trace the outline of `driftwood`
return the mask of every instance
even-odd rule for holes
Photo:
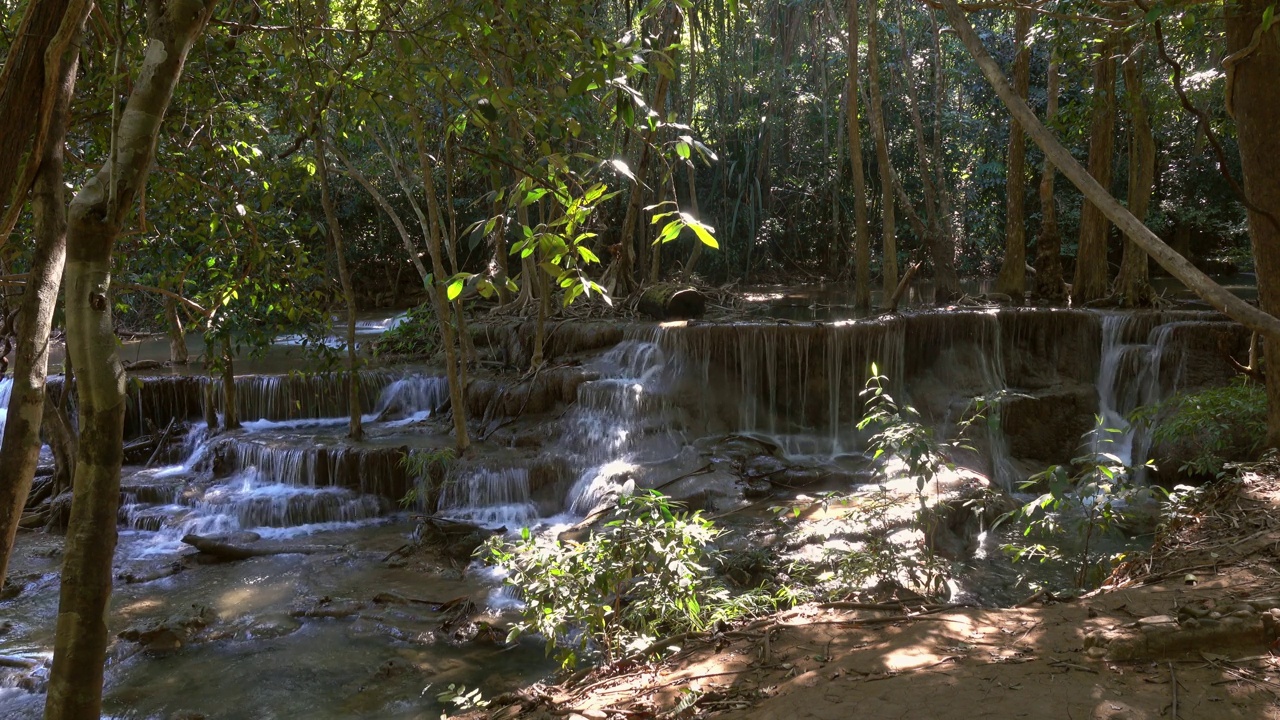
[[[911,265],[904,274],[893,293],[884,305],[883,310],[887,312],[895,312],[902,298],[914,277],[922,265],[918,262]]]
[[[705,312],[706,298],[698,289],[686,285],[658,284],[647,288],[639,299],[638,306],[639,311],[657,320],[690,319],[699,317]]]
[[[170,439],[173,428],[175,424],[176,418],[171,418],[165,430],[146,463],[144,467],[151,467],[161,451],[166,445]]]
[[[226,560],[241,560],[256,557],[286,554],[314,554],[340,552],[342,548],[335,546],[306,545],[275,547],[251,547],[233,544],[193,534],[188,534],[182,538],[182,542],[195,548],[202,553]]]
[[[19,656],[0,655],[0,667],[28,670],[36,668],[41,666],[43,661],[37,658],[31,658]]]

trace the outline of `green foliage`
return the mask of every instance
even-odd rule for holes
[[[526,527],[517,543],[493,537],[485,547],[490,560],[510,570],[506,582],[520,590],[525,601],[522,621],[512,631],[511,639],[523,632],[536,632],[546,637],[548,654],[555,652],[564,666],[573,666],[589,648],[596,647],[609,662],[617,658],[622,650],[634,651],[648,646],[656,635],[703,629],[714,617],[709,606],[714,599],[706,562],[718,530],[698,513],[681,513],[665,496],[653,491],[622,498],[613,521],[581,543],[567,543],[534,537]]]
[[[409,477],[417,480],[417,485],[409,489],[399,502],[402,507],[412,507],[429,500],[426,495],[430,487],[430,481],[447,477],[449,470],[456,461],[458,453],[452,448],[438,448],[440,449],[411,451],[402,457],[401,463]]]
[[[878,367],[874,362],[871,366],[871,374],[862,393],[866,411],[857,426],[860,431],[873,426],[877,431],[870,440],[870,448],[874,450],[873,460],[899,458],[906,466],[907,471],[916,481],[917,491],[922,492],[927,484],[933,480],[942,469],[954,469],[954,465],[948,461],[945,452],[946,446],[936,438],[934,431],[921,422],[919,414],[911,405],[900,405],[884,388],[888,378],[879,374]]]
[[[461,714],[476,710],[480,710],[489,706],[491,701],[484,699],[479,687],[468,690],[464,685],[449,683],[446,688],[436,695],[437,700],[442,704],[449,706],[457,713]],[[441,714],[441,720],[446,720],[450,717],[450,713],[446,712]],[[423,691],[424,695],[432,687],[429,685]]]
[[[1156,444],[1187,450],[1178,472],[1188,475],[1222,477],[1227,462],[1252,459],[1265,442],[1267,419],[1267,401],[1264,386],[1244,378],[1230,384],[1191,393],[1179,393],[1156,406],[1139,408],[1134,415],[1135,420],[1152,426],[1152,437]]]
[[[394,327],[386,331],[376,342],[374,346],[376,355],[408,355],[429,357],[435,355],[441,347],[441,336],[438,323],[433,310],[426,304],[409,310],[406,318]]]
[[[1069,467],[1054,465],[1029,478],[1023,485],[1024,490],[1041,490],[1042,494],[1006,516],[1024,521],[1023,542],[1007,544],[1004,548],[1016,561],[1035,560],[1057,564],[1073,569],[1077,587],[1087,589],[1098,586],[1109,570],[1113,559],[1098,549],[1102,539],[1116,538],[1141,506],[1153,500],[1158,488],[1133,482],[1135,468],[1126,465],[1116,454],[1100,450],[1089,452],[1074,459]],[[1110,444],[1110,438],[1104,438],[1100,444]]]

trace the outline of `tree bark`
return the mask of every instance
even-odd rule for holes
[[[1061,259],[1061,238],[1057,221],[1054,188],[1057,171],[1051,158],[1046,154],[1041,177],[1039,192],[1042,220],[1037,242],[1036,275],[1036,287],[1038,298],[1052,302],[1061,302],[1066,296]],[[1053,55],[1048,66],[1046,88],[1047,100],[1046,123],[1052,124],[1056,118],[1059,100],[1059,67],[1057,56]]]
[[[80,426],[75,489],[64,553],[54,653],[44,716],[61,720],[96,720],[100,717],[105,651],[109,639],[107,617],[112,582],[112,561],[116,542],[124,416],[125,378],[111,321],[110,274],[113,249],[123,223],[146,180],[160,127],[190,48],[210,16],[214,0],[154,0],[146,4],[149,43],[116,132],[114,157],[86,182],[69,207],[66,298],[69,353],[76,368]]]
[[[84,0],[32,0],[27,5],[0,72],[0,146],[0,246],[4,245],[34,180],[51,126],[60,84],[59,68],[68,51],[76,46],[81,26],[93,4]]]
[[[176,299],[166,296],[164,301],[170,344],[170,361],[175,365],[187,365],[189,361],[189,354],[185,336],[185,330],[178,309],[178,303]]]
[[[326,130],[320,129],[316,135],[317,172],[321,184],[322,204],[337,263],[340,281],[347,309],[347,361],[349,404],[349,424],[348,437],[357,441],[363,439],[364,434],[362,416],[359,369],[355,339],[356,317],[356,300],[350,272],[346,257],[344,239],[332,197],[327,169]]]
[[[1132,48],[1132,42],[1126,39],[1124,46],[1123,76],[1125,84],[1126,102],[1130,116],[1130,129],[1128,175],[1128,209],[1138,220],[1145,223],[1154,186],[1155,168],[1155,142],[1143,85],[1143,48]],[[1147,254],[1131,240],[1125,239],[1121,267],[1116,280],[1114,293],[1125,307],[1149,306],[1155,295],[1149,283],[1149,264]]]
[[[230,339],[222,339],[221,356],[220,362],[222,379],[223,405],[224,409],[222,427],[229,431],[241,428],[241,423],[238,417],[237,387],[235,382],[234,357]]]
[[[892,294],[898,283],[898,274],[894,203],[894,191],[888,144],[882,109],[883,105],[879,81],[877,0],[868,0],[868,67],[870,100],[869,107],[869,119],[875,138],[882,194],[882,284],[886,298]]]
[[[960,295],[959,283],[955,267],[954,239],[949,231],[949,224],[940,216],[938,194],[933,179],[939,175],[933,168],[941,159],[930,155],[925,137],[915,76],[908,50],[907,35],[903,30],[900,34],[900,46],[903,71],[903,83],[906,89],[907,104],[915,141],[919,175],[921,182],[926,219],[926,233],[920,238],[927,244],[934,271],[935,301],[940,304]],[[896,6],[899,29],[904,27],[900,1]]]
[[[1023,129],[1016,119],[1011,118],[1006,170],[1006,191],[1007,201],[1006,224],[1006,246],[1004,258],[996,283],[996,292],[1007,294],[1016,299],[1022,299],[1025,290],[1026,243],[1025,192],[1026,188],[1025,171],[1026,144]],[[1027,42],[1030,28],[1031,10],[1021,8],[1015,11],[1015,36],[1017,51],[1015,57],[1013,75],[1014,90],[1023,101],[1027,99],[1029,86],[1030,52]]]
[[[1112,178],[1112,158],[1114,147],[1116,65],[1115,56],[1117,47],[1115,33],[1109,33],[1098,45],[1099,56],[1094,67],[1093,105],[1090,126],[1089,173],[1109,194]],[[1071,294],[1072,302],[1078,305],[1105,297],[1108,291],[1107,239],[1109,232],[1109,219],[1087,196],[1081,211],[1079,240],[1074,279]]]
[[[1165,243],[1126,209],[1076,161],[1072,155],[1040,122],[1028,105],[1018,97],[993,58],[988,54],[956,0],[939,0],[960,39],[975,61],[984,77],[1008,109],[1022,124],[1028,134],[1073,184],[1123,232],[1137,243],[1168,272],[1216,309],[1249,328],[1264,334],[1280,334],[1280,319],[1249,304],[1215,282]],[[1251,160],[1264,168],[1280,153],[1262,155]],[[1264,87],[1272,76],[1262,73],[1262,80],[1251,78],[1255,88]],[[1254,138],[1266,150],[1280,138]],[[1264,123],[1250,128],[1250,132],[1267,133],[1273,125]],[[1280,268],[1268,266],[1279,275]],[[1262,92],[1262,100],[1271,97]],[[1268,257],[1274,264],[1278,258]],[[1271,179],[1280,179],[1279,172]],[[1263,11],[1258,6],[1257,17]]]
[[[63,150],[68,118],[68,107],[73,93],[78,62],[78,51],[61,58],[56,89],[58,96],[54,103],[43,145],[32,160],[37,163],[32,208],[35,248],[19,315],[17,344],[14,351],[11,393],[0,451],[0,586],[2,590],[21,517],[30,492],[41,448],[40,433],[43,419],[49,354],[49,336],[60,287],[66,255],[66,209],[63,174]],[[67,15],[63,21],[77,23],[76,37],[85,18]]]
[[[446,363],[446,374],[449,385],[455,436],[455,449],[460,457],[470,446],[467,422],[466,384],[464,374],[464,358],[460,358],[455,343],[454,329],[450,323],[450,305],[447,295],[446,277],[441,250],[442,239],[438,223],[428,223],[427,246],[436,280],[428,289],[440,328]],[[427,149],[424,123],[416,106],[411,106],[410,111],[421,175],[431,217],[438,217],[439,211],[434,181],[434,172]],[[462,305],[456,301],[453,305],[459,335],[466,333]],[[461,347],[466,348],[466,339],[461,339]]]
[[[862,310],[869,310],[871,303],[870,244],[869,223],[867,213],[867,192],[863,160],[860,125],[858,119],[858,63],[859,21],[857,0],[848,0],[847,8],[848,22],[848,32],[847,51],[849,67],[849,77],[846,90],[847,118],[851,167],[854,189],[855,251],[855,307]]]
[[[1227,51],[1229,55],[1227,87],[1229,108],[1234,109],[1244,182],[1243,186],[1250,205],[1257,209],[1248,212],[1250,232],[1252,239],[1261,309],[1274,315],[1280,312],[1280,228],[1275,220],[1280,211],[1280,101],[1275,79],[1280,77],[1280,24],[1274,24],[1265,32],[1261,32],[1264,11],[1270,3],[1265,0],[1237,0],[1226,5]],[[1267,441],[1268,447],[1280,447],[1280,330],[1273,328],[1264,337],[1267,394],[1269,403]]]

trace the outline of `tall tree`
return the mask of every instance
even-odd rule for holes
[[[156,139],[189,51],[208,20],[215,0],[149,0],[146,4],[147,48],[114,135],[112,156],[83,186],[69,205],[65,294],[69,353],[77,370],[80,433],[74,491],[62,571],[54,653],[46,703],[46,717],[62,720],[96,720],[100,717],[104,662],[108,638],[107,615],[112,583],[112,561],[116,542],[123,444],[125,375],[117,352],[118,341],[113,329],[110,295],[112,258],[116,241],[151,168]]]
[[[882,194],[881,199],[882,221],[882,282],[886,299],[893,293],[898,283],[898,274],[894,202],[894,183],[886,129],[884,125],[883,104],[879,80],[878,33],[877,0],[868,0],[868,67],[870,100],[869,107],[869,119],[875,140]]]
[[[1058,225],[1054,189],[1057,171],[1050,156],[1045,154],[1039,189],[1039,198],[1041,210],[1041,223],[1037,240],[1036,275],[1036,291],[1039,298],[1052,302],[1059,302],[1065,298],[1065,289],[1061,259],[1061,236]],[[1045,123],[1052,127],[1056,119],[1059,101],[1059,64],[1057,52],[1053,50],[1048,64],[1046,84],[1047,105]]]
[[[1116,33],[1108,28],[1103,37],[1096,43],[1097,53],[1094,64],[1093,102],[1091,115],[1088,164],[1090,175],[1104,188],[1110,188],[1112,179],[1116,106]],[[1081,304],[1105,297],[1108,292],[1108,274],[1107,241],[1110,224],[1105,214],[1087,197],[1081,210],[1079,239],[1074,279],[1071,293],[1072,303]]]
[[[1026,146],[1023,129],[1016,119],[1011,119],[1006,169],[1006,244],[1004,258],[996,283],[997,292],[1008,294],[1016,299],[1021,299],[1025,290],[1026,244],[1025,193],[1026,189],[1025,166]],[[1013,72],[1014,91],[1025,101],[1029,97],[1030,49],[1028,45],[1031,11],[1020,7],[1015,13],[1015,40],[1016,50]]]
[[[0,247],[6,241],[35,178],[45,139],[49,133],[60,80],[58,67],[46,68],[46,57],[59,61],[78,36],[81,27],[65,22],[69,16],[76,17],[83,13],[84,3],[79,0],[31,0],[26,7],[0,72]]]
[[[859,80],[859,17],[857,0],[848,0],[847,7],[848,25],[847,52],[849,68],[848,82],[845,91],[851,168],[854,190],[855,246],[855,307],[864,310],[869,309],[871,304],[871,272],[870,232],[867,211],[867,191],[865,178],[860,125],[858,118]]]
[[[42,143],[29,162],[36,168],[33,195],[34,252],[19,315],[19,333],[13,361],[13,376],[7,418],[0,446],[0,551],[0,586],[2,590],[22,513],[29,495],[40,453],[40,431],[44,414],[46,377],[49,355],[49,338],[66,256],[66,210],[63,173],[63,149],[68,119],[68,107],[73,93],[78,62],[78,37],[92,4],[86,0],[77,0],[66,7],[55,37],[67,36],[70,41],[61,48],[51,42],[48,56],[59,61],[59,67],[45,69],[54,83],[43,83],[45,92],[55,93],[43,133]],[[47,103],[42,96],[35,105],[43,108]]]
[[[1154,186],[1156,151],[1154,137],[1143,80],[1144,49],[1140,46],[1135,48],[1126,33],[1122,63],[1126,103],[1130,119],[1128,153],[1128,210],[1140,221],[1145,223]],[[1125,239],[1121,267],[1116,280],[1114,293],[1125,307],[1149,306],[1153,297],[1153,291],[1149,282],[1149,264],[1147,254],[1130,239]]]
[[[1264,0],[1236,0],[1225,4],[1228,57],[1223,61],[1228,70],[1226,89],[1228,109],[1235,117],[1261,309],[1274,315],[1280,314],[1280,156],[1280,95],[1276,90],[1276,79],[1280,77],[1280,23],[1274,14],[1274,5]],[[1269,404],[1267,442],[1269,447],[1280,447],[1280,332],[1265,334],[1266,385]]]

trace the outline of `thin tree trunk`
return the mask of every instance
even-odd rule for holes
[[[868,66],[870,97],[869,120],[875,137],[882,194],[881,198],[883,255],[882,260],[882,281],[886,299],[894,292],[898,283],[898,274],[894,202],[894,191],[886,129],[884,125],[879,77],[877,4],[880,0],[869,0],[868,9]]]
[[[959,295],[959,284],[954,261],[954,247],[951,236],[939,213],[939,205],[934,179],[938,175],[932,167],[941,160],[931,156],[927,148],[917,89],[905,31],[900,31],[900,47],[903,72],[902,80],[906,91],[907,105],[912,125],[926,218],[926,233],[920,237],[927,244],[934,271],[935,300],[939,303],[945,302]],[[899,28],[905,28],[900,1],[895,7]]]
[[[1042,219],[1037,244],[1036,273],[1037,297],[1050,302],[1061,302],[1066,296],[1061,259],[1061,238],[1056,217],[1056,205],[1054,188],[1057,171],[1051,158],[1046,153],[1039,189],[1039,196]],[[1051,124],[1055,121],[1059,100],[1059,67],[1057,56],[1053,55],[1048,66],[1046,86],[1047,100],[1046,123]]]
[[[870,241],[869,224],[867,214],[867,192],[863,161],[861,134],[858,118],[858,81],[859,77],[858,62],[859,28],[858,0],[848,0],[847,9],[848,25],[847,53],[849,65],[849,77],[846,90],[847,120],[851,167],[854,189],[855,253],[855,307],[861,310],[868,310],[871,304]]]
[[[124,220],[145,183],[160,127],[189,50],[210,16],[214,0],[154,0],[148,3],[148,48],[116,130],[115,157],[86,182],[69,207],[66,296],[69,353],[77,370],[80,429],[75,488],[62,568],[55,645],[44,717],[60,720],[97,720],[101,715],[101,698],[108,633],[107,618],[112,582],[112,561],[116,544],[124,422],[125,378],[111,321],[110,272],[114,245]]]
[[[238,417],[238,405],[234,366],[234,356],[230,338],[221,340],[221,368],[224,412],[222,426],[226,430],[231,431],[242,427]]]
[[[44,413],[49,351],[49,337],[66,257],[66,207],[63,176],[63,148],[70,100],[73,93],[79,53],[73,52],[60,59],[58,93],[43,144],[32,161],[38,164],[32,198],[35,250],[20,311],[7,418],[0,447],[0,590],[3,586],[21,516],[30,492],[40,452],[40,432]],[[84,18],[67,15],[63,21],[83,25]]]
[[[176,299],[166,296],[164,302],[170,342],[170,361],[175,365],[187,365],[189,361],[189,353],[186,341],[184,327],[179,313]]]
[[[315,136],[317,163],[317,173],[320,179],[323,211],[326,219],[338,268],[340,281],[347,309],[347,360],[349,407],[349,437],[354,440],[362,440],[364,435],[362,416],[359,369],[355,340],[356,316],[356,300],[345,252],[345,243],[331,193],[327,166],[325,129],[320,129]]]
[[[1025,290],[1026,244],[1025,193],[1026,188],[1025,171],[1026,144],[1022,127],[1016,120],[1011,118],[1007,159],[1006,188],[1007,203],[1006,222],[1006,247],[1003,263],[997,279],[996,291],[1021,300]],[[1030,51],[1027,42],[1030,28],[1031,10],[1019,9],[1015,11],[1015,38],[1017,50],[1014,63],[1014,90],[1024,102],[1028,96],[1030,60]]]
[[[1132,48],[1132,42],[1125,39],[1123,70],[1127,104],[1131,120],[1128,171],[1128,210],[1140,221],[1145,223],[1154,186],[1155,166],[1155,142],[1143,85],[1143,48]],[[1155,295],[1149,283],[1149,264],[1147,254],[1131,240],[1126,239],[1120,271],[1116,280],[1115,293],[1125,307],[1149,306]]]
[[[1069,151],[1047,130],[1027,104],[1018,97],[995,61],[987,52],[956,0],[939,0],[957,35],[975,61],[984,77],[1027,133],[1071,182],[1123,232],[1137,243],[1168,272],[1216,309],[1258,333],[1280,335],[1280,319],[1246,302],[1215,282],[1165,243],[1126,209],[1076,161]],[[1268,149],[1267,142],[1274,143],[1280,139],[1266,134],[1276,125],[1269,116],[1265,122],[1250,127],[1246,137]],[[1272,97],[1260,91],[1275,76],[1264,62],[1258,77],[1250,77],[1251,86],[1259,95],[1251,101],[1263,102]],[[1250,159],[1265,170],[1280,153],[1266,153]],[[1268,266],[1274,277],[1280,276],[1280,267]],[[1266,177],[1273,182],[1280,178],[1280,172]],[[1275,255],[1267,257],[1268,262],[1280,265]],[[1273,242],[1269,249],[1280,249],[1280,242]],[[1260,19],[1262,6],[1254,6]],[[1280,240],[1279,232],[1273,240]]]
[[[438,224],[430,222],[426,240],[436,282],[428,289],[440,328],[446,361],[446,374],[450,390],[450,398],[455,434],[455,449],[460,457],[471,446],[467,424],[467,410],[464,359],[459,357],[455,347],[454,330],[450,324],[450,312],[441,247],[441,237]],[[410,111],[419,163],[419,168],[428,204],[428,213],[433,217],[438,216],[439,210],[434,181],[434,174],[427,148],[424,123],[417,108],[413,106]],[[466,332],[461,303],[454,303],[453,308],[457,322],[457,331],[460,335]],[[467,340],[462,340],[464,349]]]
[[[1099,57],[1095,64],[1092,118],[1090,127],[1089,170],[1092,177],[1104,188],[1110,188],[1112,179],[1112,156],[1114,152],[1114,131],[1116,107],[1115,95],[1116,77],[1116,45],[1115,34],[1110,32],[1098,45]],[[1105,297],[1108,291],[1107,237],[1109,233],[1109,221],[1099,208],[1086,198],[1081,211],[1079,240],[1074,280],[1071,293],[1073,303],[1078,305]]]
[[[1274,315],[1280,312],[1280,225],[1276,221],[1280,211],[1280,102],[1275,80],[1280,76],[1280,25],[1273,25],[1264,33],[1257,33],[1262,26],[1264,13],[1270,4],[1267,0],[1238,0],[1225,6],[1228,58],[1227,107],[1234,110],[1246,197],[1253,208],[1247,213],[1253,245],[1261,309]],[[1265,337],[1266,388],[1269,404],[1267,441],[1268,447],[1280,447],[1280,333],[1273,329]]]

